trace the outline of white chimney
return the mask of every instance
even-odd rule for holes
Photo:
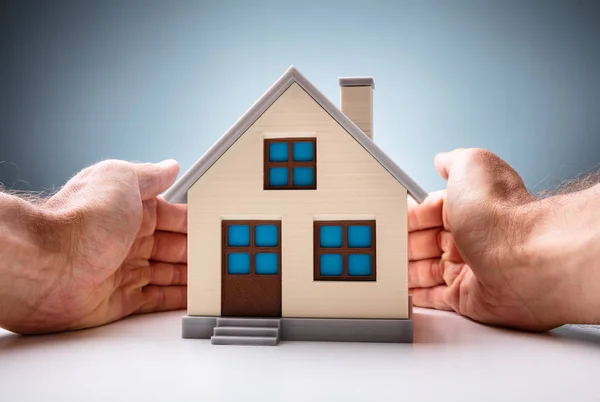
[[[339,78],[339,84],[341,88],[341,111],[357,125],[369,138],[373,139],[373,99],[374,81],[373,77],[349,77],[349,78]]]

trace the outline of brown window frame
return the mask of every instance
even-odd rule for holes
[[[297,137],[293,138],[280,138],[264,139],[264,190],[315,190],[317,187],[317,149],[316,138],[312,137]],[[308,162],[297,162],[293,161],[293,144],[296,142],[311,142],[313,145],[313,160]],[[293,186],[293,168],[297,167],[309,167],[313,168],[313,185],[309,186]],[[288,161],[284,162],[271,162],[269,159],[269,151],[271,143],[287,143],[288,147]],[[269,168],[283,167],[288,169],[288,185],[284,186],[271,186],[269,180]]]
[[[314,221],[314,281],[376,281],[377,276],[376,245],[376,220],[345,220],[343,221]],[[348,226],[367,226],[371,227],[371,247],[367,248],[352,248],[348,246]],[[367,254],[371,255],[371,275],[365,276],[352,276],[348,275],[348,256],[351,254]],[[342,247],[338,248],[325,248],[320,246],[320,226],[342,226]],[[320,256],[324,254],[342,254],[342,276],[324,276],[320,274]]]
[[[281,277],[282,247],[281,220],[222,220],[222,275],[229,275],[237,277],[249,277],[253,276],[266,277]],[[274,247],[260,247],[255,245],[255,229],[257,225],[273,225],[277,227],[278,233],[278,245]],[[278,253],[278,270],[277,274],[255,274],[255,255],[258,253]],[[228,274],[227,257],[229,253],[250,253],[250,270],[248,274]],[[228,246],[228,227],[234,225],[248,225],[250,232],[249,246]]]

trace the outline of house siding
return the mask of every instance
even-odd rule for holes
[[[346,318],[407,318],[409,314],[407,275],[407,191],[324,110],[295,82],[188,191],[188,315],[219,316],[221,312],[221,219],[276,219],[282,222],[282,316],[287,317]],[[313,280],[313,222],[325,216],[329,219],[362,219],[366,215],[375,217],[377,230],[377,282],[321,282]],[[263,142],[266,137],[280,136],[288,132],[290,137],[312,133],[317,139],[317,190],[263,190]]]

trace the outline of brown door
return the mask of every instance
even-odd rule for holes
[[[222,316],[230,316],[281,317],[281,221],[222,221]]]

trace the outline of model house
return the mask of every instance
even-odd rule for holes
[[[188,311],[182,322],[183,337],[211,339],[213,344],[276,344],[280,340],[412,342],[411,304],[407,282],[407,193],[420,202],[427,194],[397,166],[373,141],[372,119],[374,82],[371,77],[341,78],[341,110],[320,93],[296,68],[290,67],[273,85],[165,195],[171,203],[188,203]]]

